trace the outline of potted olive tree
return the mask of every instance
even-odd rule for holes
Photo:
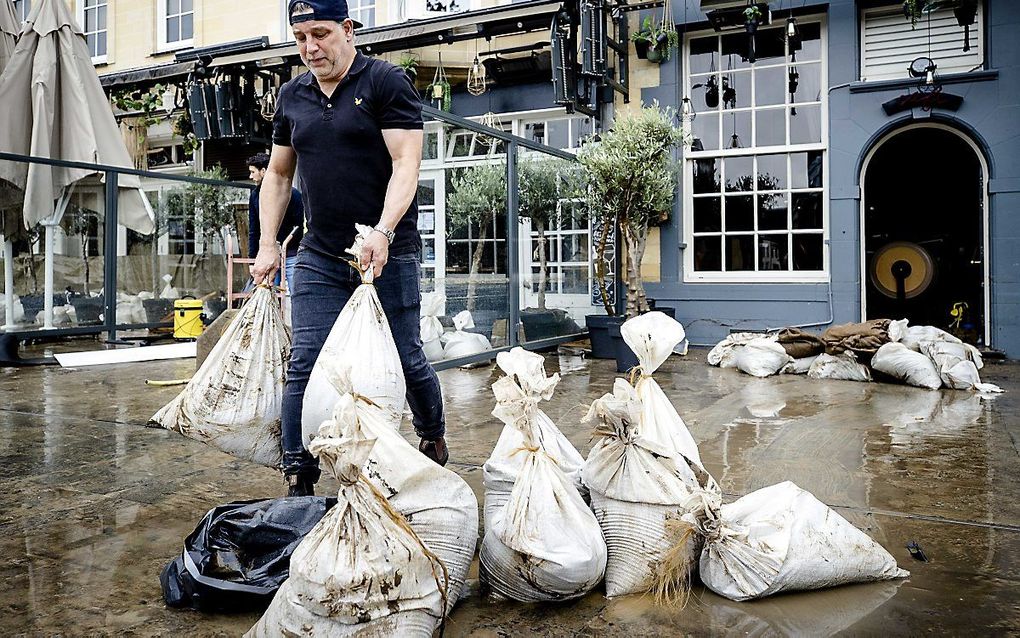
[[[615,222],[625,251],[626,319],[651,310],[642,282],[640,268],[646,246],[649,227],[653,222],[667,219],[673,207],[677,176],[676,164],[671,153],[681,140],[681,131],[674,126],[672,113],[654,104],[621,116],[615,121],[611,130],[603,134],[600,143],[583,149],[578,154],[584,182],[584,195],[589,213],[600,229],[597,239],[596,255],[603,256],[609,232]],[[606,294],[606,276],[603,259],[596,260],[596,274],[601,298],[609,317],[615,314]],[[617,329],[624,319],[606,320],[597,315],[588,315],[589,332],[604,325],[607,331],[614,323]],[[593,355],[596,338],[593,334]]]
[[[451,182],[451,191],[446,198],[446,216],[451,229],[478,228],[478,234],[470,241],[471,251],[466,301],[466,310],[475,311],[478,278],[484,249],[484,243],[488,238],[488,233],[493,226],[496,215],[506,211],[506,165],[501,164],[479,164],[464,169],[453,175]]]

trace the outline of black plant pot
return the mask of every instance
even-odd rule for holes
[[[650,47],[650,43],[644,39],[634,41],[635,49],[638,58],[644,60],[648,60],[648,52]]]
[[[146,314],[146,321],[149,323],[172,323],[173,301],[171,300],[159,298],[141,300]]]
[[[965,0],[952,9],[959,25],[965,27],[975,24],[977,11],[977,0]]]
[[[591,358],[606,359],[613,359],[616,355],[616,350],[609,332],[611,326],[619,327],[624,321],[623,317],[600,315],[586,315],[586,323],[591,343]]]
[[[71,304],[75,310],[75,315],[78,325],[93,325],[101,322],[100,316],[104,309],[104,299],[101,297],[72,297]]]

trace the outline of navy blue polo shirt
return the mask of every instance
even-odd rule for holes
[[[302,186],[307,227],[302,246],[324,253],[345,258],[344,250],[351,246],[356,234],[355,223],[375,226],[381,218],[387,186],[392,174],[392,160],[382,135],[383,129],[423,129],[420,96],[402,69],[382,60],[370,58],[358,52],[347,74],[329,97],[323,94],[310,70],[286,83],[280,90],[274,122],[273,144],[293,147],[297,157],[297,168]],[[421,241],[417,229],[418,206],[415,198],[395,229],[396,237],[390,248],[391,255],[421,251]]]

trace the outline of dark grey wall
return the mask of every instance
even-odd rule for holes
[[[464,91],[454,93],[451,99],[451,110],[454,114],[466,117],[479,116],[491,111],[495,113],[504,113],[554,107],[552,85],[550,80],[536,83],[505,87],[493,86],[480,96],[474,96]]]
[[[859,320],[861,311],[860,276],[860,175],[863,159],[883,134],[912,123],[938,121],[964,132],[982,149],[989,166],[989,244],[986,258],[990,260],[991,292],[991,345],[1006,351],[1011,358],[1020,357],[1020,36],[1020,3],[1013,0],[985,0],[987,71],[949,79],[946,90],[965,97],[962,108],[955,113],[940,111],[927,113],[919,109],[889,117],[881,108],[881,104],[910,90],[907,82],[859,83],[859,57],[858,3],[851,0],[836,0],[806,3],[828,13],[829,149],[829,213],[831,305],[829,284],[683,284],[681,252],[682,218],[678,213],[661,232],[661,283],[649,285],[649,293],[677,309],[677,317],[686,325],[693,343],[714,344],[732,329],[773,327]],[[642,101],[678,105],[677,80],[681,55],[661,67],[661,85],[642,91]],[[689,23],[703,21],[695,0],[687,0]],[[674,17],[682,22],[685,0],[674,0]]]

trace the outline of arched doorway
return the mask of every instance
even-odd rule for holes
[[[904,127],[880,139],[866,157],[862,170],[862,315],[866,318],[909,318],[911,325],[932,325],[947,329],[975,345],[988,343],[987,209],[986,188],[987,164],[973,140],[947,125],[933,123]]]

